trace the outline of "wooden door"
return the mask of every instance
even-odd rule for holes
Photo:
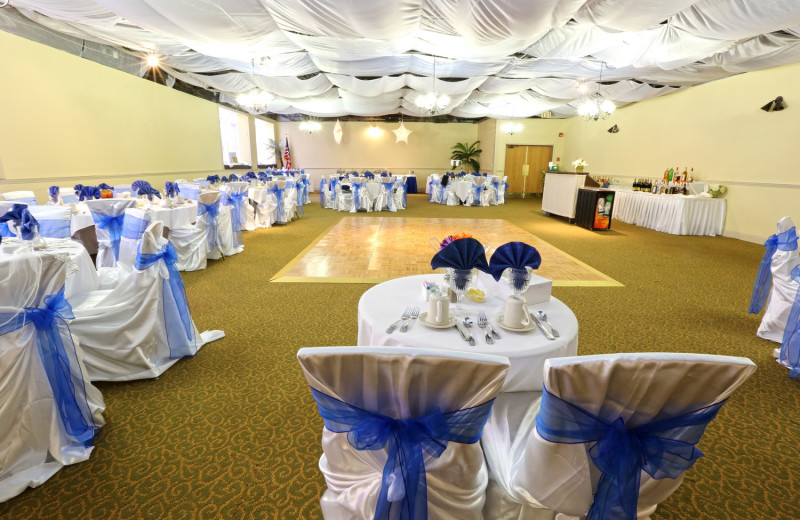
[[[505,173],[508,177],[509,193],[532,193],[541,194],[543,190],[543,175],[541,171],[547,169],[552,159],[553,147],[548,145],[506,145],[506,154]],[[527,179],[524,178],[523,173],[526,166],[528,173]]]

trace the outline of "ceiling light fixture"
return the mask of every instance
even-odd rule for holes
[[[154,68],[159,66],[160,61],[158,57],[155,54],[151,54],[146,57],[146,62],[149,67]]]
[[[433,60],[433,64],[432,91],[423,95],[418,95],[415,100],[415,104],[426,113],[430,115],[437,115],[444,111],[450,103],[450,97],[445,94],[438,94],[435,89],[436,73],[436,58],[434,55]]]
[[[254,113],[260,113],[268,111],[268,104],[273,98],[273,96],[267,92],[262,90],[254,90],[249,92],[237,95],[236,103],[249,112]]]
[[[321,125],[318,121],[308,120],[301,122],[300,126],[300,130],[305,133],[309,134],[313,134],[321,129]]]
[[[511,122],[511,121],[502,125],[501,130],[508,135],[513,135],[522,131],[523,125],[519,123]]]
[[[380,137],[383,133],[383,132],[378,126],[374,125],[369,127],[367,131],[367,135],[372,138],[376,138]]]
[[[596,121],[600,119],[606,120],[617,107],[610,100],[604,99],[600,94],[595,94],[585,101],[578,109],[578,114],[586,121]],[[600,77],[598,83],[599,86],[602,81],[602,74],[604,62],[601,62]]]

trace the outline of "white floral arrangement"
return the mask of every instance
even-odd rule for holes
[[[724,196],[728,191],[726,185],[717,184],[715,185],[708,185],[708,193],[714,198],[719,198]]]
[[[579,158],[572,162],[573,167],[577,168],[580,167],[584,167],[584,168],[588,166],[588,162],[587,162],[581,158]]]

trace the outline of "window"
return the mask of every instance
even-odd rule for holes
[[[276,166],[277,162],[275,155],[274,138],[274,127],[273,123],[267,121],[259,118],[255,118],[256,147],[257,149],[257,163],[259,168],[264,168],[272,166]]]
[[[231,110],[220,107],[219,112],[220,127],[222,144],[223,164],[227,167],[245,166],[249,168],[252,164],[250,146],[250,140],[248,119],[247,115]]]

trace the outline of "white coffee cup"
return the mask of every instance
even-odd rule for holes
[[[525,298],[514,295],[510,295],[506,300],[503,321],[506,326],[513,328],[525,328],[530,326],[531,320],[528,310]]]
[[[428,322],[434,325],[444,325],[448,324],[450,320],[449,305],[449,299],[446,294],[440,292],[436,293],[431,293],[429,300],[427,319]]]

